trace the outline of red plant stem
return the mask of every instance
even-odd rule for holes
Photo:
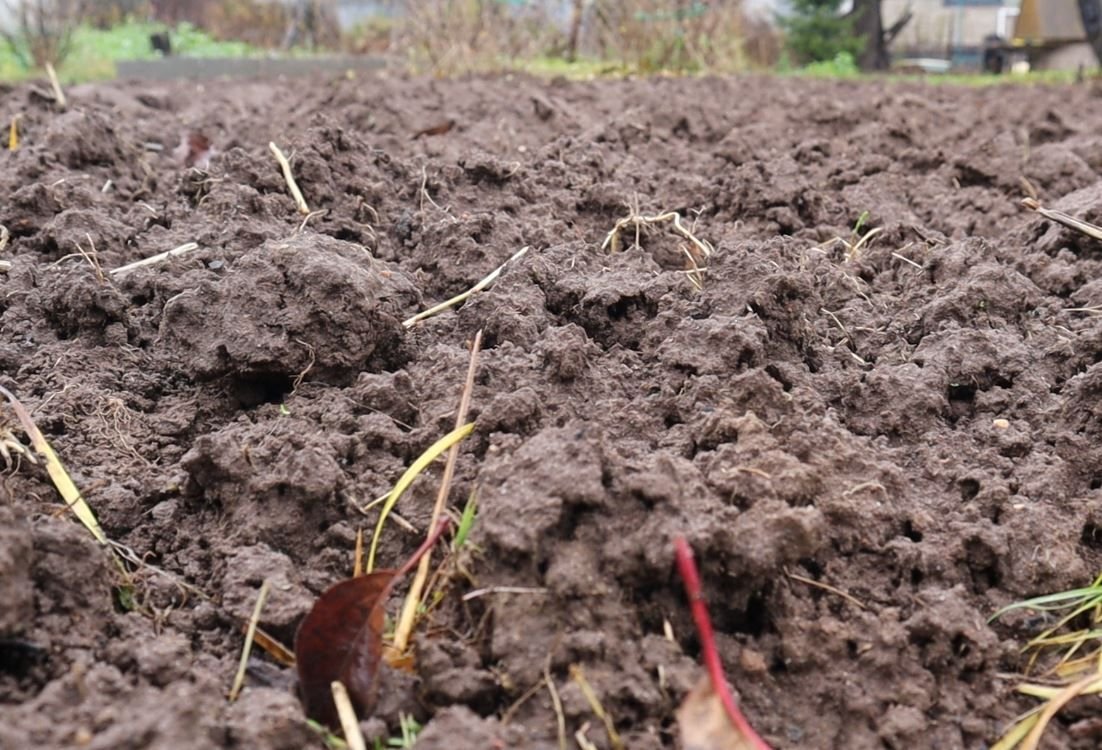
[[[728,684],[715,642],[715,636],[702,592],[701,582],[692,551],[685,538],[679,536],[674,539],[675,550],[678,569],[683,580],[693,616],[701,642],[702,658],[715,692],[719,697],[732,723],[756,750],[770,750],[769,746],[757,734],[737,706]]]
[[[440,537],[450,524],[450,519],[446,517],[440,519],[435,529],[428,536],[423,543],[403,565],[395,574],[394,580],[400,579],[412,569],[419,562],[420,558],[424,555],[433,547]]]

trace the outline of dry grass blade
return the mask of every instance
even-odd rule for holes
[[[6,248],[10,239],[10,233],[6,226],[0,224],[0,252],[3,252]],[[7,261],[0,261],[0,272],[8,272],[12,266],[11,262]]]
[[[495,281],[508,265],[518,260],[526,254],[530,248],[525,246],[476,284],[470,289],[446,301],[436,305],[403,321],[403,327],[412,328],[416,323],[436,315],[450,308],[463,302],[474,294],[483,290]]]
[[[431,549],[420,560],[416,574],[408,592],[395,630],[394,641],[394,649],[399,653],[405,652],[412,633],[423,590],[428,577],[431,564]],[[456,416],[455,429],[460,430],[466,421],[470,406],[483,333],[479,329],[471,346],[468,368]],[[455,442],[449,450],[440,487],[434,504],[429,527],[434,529],[443,514],[454,475],[459,452],[459,442]]]
[[[465,593],[462,597],[462,601],[467,602],[487,595],[494,594],[542,595],[549,593],[549,589],[538,587],[508,586],[492,586],[478,589]]]
[[[1066,213],[1057,210],[1044,208],[1035,198],[1026,198],[1021,201],[1023,206],[1050,220],[1065,226],[1102,242],[1102,227],[1078,219]]]
[[[1071,684],[1050,699],[1038,716],[1035,724],[1023,740],[1020,746],[1020,750],[1037,750],[1045,729],[1054,716],[1068,703],[1075,698],[1102,686],[1102,675],[1096,673]]]
[[[357,528],[354,552],[353,570],[352,575],[353,578],[358,577],[363,574],[364,569],[363,562],[363,545],[364,537],[362,528]]]
[[[94,515],[51,447],[35,424],[29,412],[17,398],[4,387],[0,385],[0,394],[8,400],[32,446],[44,459],[47,472],[66,504],[99,543],[110,547],[109,541]],[[122,567],[121,561],[116,557],[116,562]]]
[[[196,250],[201,246],[194,242],[188,242],[170,250],[139,260],[111,270],[108,273],[114,277],[120,277],[133,271],[140,268],[158,263],[168,259],[181,256]]]
[[[289,160],[279,147],[273,142],[269,142],[269,148],[279,165],[290,193],[293,198],[300,213],[304,216],[309,216],[311,212],[294,177]]]
[[[1025,682],[1015,688],[1017,692],[1039,699],[1042,703],[1019,718],[993,746],[991,750],[1036,749],[1051,719],[1068,703],[1076,697],[1102,692],[1102,575],[1087,587],[1041,596],[1015,603],[1001,609],[992,616],[992,621],[1014,611],[1021,610],[1061,614],[1052,625],[1030,640],[1022,650],[1031,655],[1025,672],[1037,672],[1051,683]]]
[[[276,661],[284,666],[291,667],[295,667],[295,658],[293,653],[281,643],[261,628],[257,627],[254,634],[254,642],[258,646]]]
[[[265,579],[259,591],[258,597],[251,617],[249,621],[241,656],[236,674],[228,696],[230,702],[235,701],[244,685],[248,659],[256,633],[259,619],[270,590],[270,581]]]
[[[578,685],[594,713],[604,723],[611,747],[615,750],[623,750],[624,746],[622,740],[616,731],[614,722],[599,700],[595,692],[587,680],[581,667],[576,664],[572,664],[569,669],[570,675]]]
[[[558,737],[559,750],[566,750],[567,744],[565,718],[562,703],[550,671],[549,658],[547,663],[544,668],[544,681],[548,690],[549,694],[556,717],[556,725]]]
[[[16,151],[19,147],[20,140],[18,123],[21,118],[21,114],[15,114],[12,119],[9,127],[8,150],[12,152]]]
[[[54,67],[51,62],[46,62],[45,67],[57,105],[63,110],[67,108],[67,100],[60,83],[58,76]]]
[[[346,688],[340,681],[334,681],[331,685],[332,694],[344,735],[350,750],[366,750],[366,743],[359,726],[358,719]]]

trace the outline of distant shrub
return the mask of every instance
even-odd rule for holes
[[[791,0],[791,13],[780,17],[779,21],[785,33],[785,45],[798,63],[805,65],[820,62],[837,60],[839,55],[848,55],[856,61],[865,47],[865,40],[855,32],[853,18],[839,15],[841,0]]]
[[[83,4],[81,21],[99,29],[106,29],[120,24],[130,20],[141,20],[149,17],[153,11],[149,0],[90,0]]]
[[[861,71],[854,55],[847,51],[836,53],[833,59],[814,62],[802,67],[802,72],[812,75],[834,78],[852,77],[858,75]]]
[[[602,59],[619,61],[640,72],[668,71],[740,70],[748,67],[772,65],[779,51],[776,35],[768,25],[746,18],[742,0],[689,0],[673,3],[668,0],[593,0],[592,9],[591,35]]]
[[[48,63],[59,65],[70,52],[72,45],[72,35],[82,15],[84,9],[82,0],[0,0],[10,20],[8,25],[0,29],[0,35],[12,53],[24,67],[41,67]]]
[[[510,68],[515,61],[540,57],[553,47],[561,37],[561,32],[542,4],[501,0],[421,0],[406,4],[406,13],[396,19],[393,31],[394,51],[408,60],[417,69],[440,75]]]

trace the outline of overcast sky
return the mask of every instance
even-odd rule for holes
[[[751,13],[772,17],[777,11],[783,11],[787,8],[787,4],[786,0],[745,0],[747,10]]]

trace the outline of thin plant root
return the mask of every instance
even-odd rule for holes
[[[18,439],[10,429],[5,426],[0,428],[0,456],[8,469],[18,468],[18,462],[24,458],[34,465],[38,465],[38,460],[34,453]]]
[[[550,665],[545,663],[544,674],[544,679],[552,704],[556,717],[556,724],[558,739],[559,750],[566,750],[567,746],[565,717],[561,700],[550,671]]]
[[[1026,198],[1021,201],[1023,206],[1050,220],[1068,227],[1094,239],[1102,241],[1102,227],[1081,220],[1061,211],[1044,208],[1035,198]]]
[[[98,253],[96,249],[91,235],[86,233],[86,237],[89,243],[89,250],[84,250],[81,246],[79,242],[75,244],[78,254],[88,262],[96,275],[98,282],[102,285],[106,283],[106,278],[103,272],[102,267],[98,259]]]
[[[882,227],[876,227],[871,229],[863,235],[854,240],[847,240],[841,237],[836,237],[820,245],[817,249],[825,251],[835,245],[841,244],[845,250],[845,261],[851,263],[860,258],[861,252],[870,241],[885,229]],[[918,265],[911,261],[906,261],[914,265]]]
[[[613,228],[608,234],[601,246],[601,250],[608,249],[613,253],[619,252],[621,248],[620,234],[627,228],[634,228],[636,235],[636,245],[639,241],[639,235],[642,228],[658,224],[671,223],[674,230],[691,243],[696,252],[687,251],[691,256],[698,255],[698,264],[711,256],[714,250],[710,243],[697,237],[694,233],[684,226],[680,213],[673,211],[669,211],[651,216],[642,215],[633,207],[631,214],[617,221]]]
[[[311,212],[294,177],[289,160],[279,147],[273,142],[269,142],[269,148],[279,165],[290,193],[294,200],[299,212],[304,216],[309,217]]]
[[[125,432],[131,431],[134,418],[134,412],[128,408],[121,399],[113,397],[107,399],[96,414],[106,429],[103,433],[104,439],[112,443],[121,451],[128,453],[140,462],[148,466],[153,465],[150,461],[140,454],[127,439]]]
[[[869,609],[863,603],[850,594],[834,586],[797,574],[791,573],[786,570],[785,573],[791,579],[805,584],[834,594],[844,599],[860,609],[865,610]]]
[[[597,750],[596,744],[589,740],[587,735],[590,727],[590,722],[585,722],[575,733],[575,739],[578,745],[581,750]]]
[[[10,240],[10,233],[6,226],[0,224],[0,252],[3,252],[6,248]],[[12,267],[11,261],[0,260],[0,272],[5,273],[9,271]]]
[[[629,206],[629,215],[618,220],[601,245],[601,249],[615,254],[621,250],[621,234],[628,229],[634,229],[634,246],[639,246],[642,230],[650,226],[667,223],[671,225],[673,230],[689,242],[679,248],[686,258],[686,266],[685,275],[697,290],[703,290],[703,274],[706,269],[707,261],[715,250],[709,242],[696,236],[693,230],[685,227],[679,212],[669,211],[651,216],[641,214],[635,200]]]

